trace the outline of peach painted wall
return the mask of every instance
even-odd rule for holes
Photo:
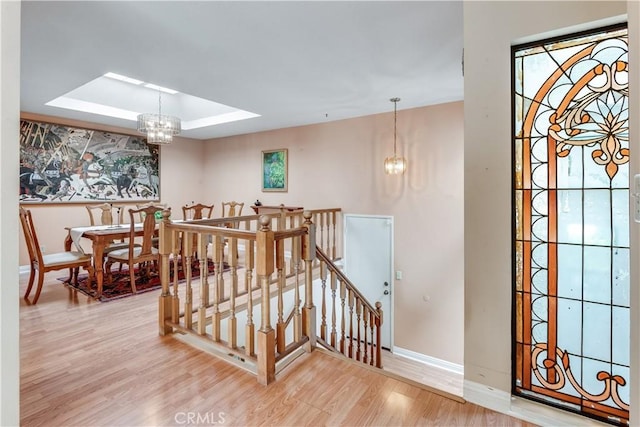
[[[478,384],[488,391],[499,390],[509,393],[511,389],[511,370],[512,246],[511,223],[512,214],[511,167],[511,72],[510,67],[511,45],[622,21],[626,12],[626,2],[520,1],[482,2],[465,1],[464,6],[465,84],[464,112],[465,116],[464,170],[465,278],[465,325],[464,334],[465,398],[469,399],[466,385]]]
[[[384,158],[393,152],[393,112],[315,125],[284,129],[206,141],[181,140],[161,150],[161,199],[175,210],[192,200],[215,204],[215,215],[221,215],[221,201],[234,200],[247,204],[244,213],[253,213],[249,207],[258,198],[265,204],[301,205],[309,208],[340,207],[347,213],[394,216],[395,270],[403,270],[403,280],[395,282],[395,311],[394,342],[395,346],[461,365],[463,350],[463,152],[463,102],[398,111],[398,150],[410,160],[406,175],[398,177],[386,176],[383,171]],[[61,251],[67,225],[88,225],[88,217],[84,206],[71,204],[31,205],[42,244],[50,251]],[[261,193],[261,150],[287,147],[289,151],[289,188],[287,193]],[[25,118],[127,133],[127,130],[104,127],[93,124],[25,114]],[[28,263],[24,242],[21,237],[20,265]]]
[[[258,197],[264,205],[295,205],[310,208],[341,207],[345,213],[394,216],[395,270],[403,270],[403,280],[395,282],[395,311],[394,342],[395,346],[461,365],[463,351],[463,102],[455,102],[441,105],[398,111],[398,148],[409,160],[408,172],[401,177],[386,176],[383,171],[384,158],[393,152],[393,112],[345,120],[211,140],[205,144],[205,200],[215,203],[217,214],[222,200],[236,200],[250,206]],[[287,148],[289,153],[289,187],[287,193],[261,193],[261,150]]]
[[[161,188],[161,202],[166,203],[182,218],[181,206],[193,200],[199,200],[203,190],[203,145],[201,141],[181,138],[177,138],[174,144],[161,148],[160,160]],[[89,225],[89,217],[84,203],[46,204],[30,203],[23,205],[31,210],[38,235],[40,244],[45,246],[47,252],[63,251],[63,243],[67,233],[64,227]],[[131,134],[135,130],[110,127],[89,123],[53,117],[22,113],[21,117],[26,119],[65,124],[73,126]],[[23,235],[20,229],[20,266],[28,266],[28,256]]]

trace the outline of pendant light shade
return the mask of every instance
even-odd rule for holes
[[[390,101],[394,103],[394,148],[392,157],[387,157],[384,162],[385,173],[389,175],[399,175],[404,174],[407,168],[407,162],[405,158],[397,156],[397,104],[400,100],[400,98],[391,98]]]
[[[170,144],[173,140],[173,136],[181,133],[181,120],[177,117],[162,114],[161,103],[161,90],[158,90],[158,113],[145,113],[137,115],[137,127],[138,131],[147,135],[147,144],[162,145]]]

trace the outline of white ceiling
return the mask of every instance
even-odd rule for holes
[[[48,102],[108,72],[121,74],[261,115],[255,118],[185,131],[180,136],[206,139],[323,122],[392,111],[391,97],[400,97],[399,110],[463,99],[463,81],[461,66],[463,39],[461,1],[356,1],[352,2],[324,1],[256,1],[154,1],[68,1],[22,1],[21,111],[63,117],[135,129],[135,122],[47,106]],[[179,107],[167,112],[163,102],[163,113],[180,116]],[[144,112],[158,111],[155,103]]]

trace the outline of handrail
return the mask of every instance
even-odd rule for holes
[[[381,328],[383,321],[383,314],[380,302],[376,302],[374,307],[345,275],[316,244],[315,256],[320,260],[322,285],[321,318],[319,333],[315,340],[328,349],[356,361],[382,368],[381,353]],[[337,333],[336,300],[337,282],[340,283],[341,314],[340,339]],[[332,293],[328,304],[325,292],[327,275],[327,269],[331,274],[330,288]],[[329,343],[326,339],[329,325],[331,328]],[[329,322],[326,315],[329,309],[331,316]],[[345,311],[345,303],[348,303],[348,315]],[[349,327],[347,331],[347,320]]]
[[[256,233],[247,230],[243,230],[223,227],[219,227],[195,224],[186,222],[170,222],[167,228],[178,231],[197,232],[202,232],[206,234],[215,234],[227,238],[235,238],[249,240],[255,240]]]
[[[245,367],[255,373],[261,385],[275,380],[275,374],[292,359],[289,355],[298,349],[308,352],[317,346],[318,328],[322,316],[323,339],[326,333],[326,296],[322,296],[322,305],[317,307],[313,301],[320,277],[325,292],[327,264],[334,278],[339,273],[341,293],[348,287],[348,304],[343,294],[340,347],[349,349],[348,356],[365,363],[380,364],[376,333],[382,320],[381,311],[365,300],[350,281],[331,262],[340,255],[342,225],[339,216],[341,208],[327,209],[270,212],[266,214],[179,221],[170,221],[170,211],[163,211],[163,220],[160,225],[160,268],[162,287],[158,311],[160,335],[177,332],[194,336],[217,351],[241,357]],[[336,343],[337,313],[332,312],[332,343]],[[336,309],[336,286],[333,282],[333,308]],[[290,312],[285,310],[285,304],[290,304],[292,295],[294,303]],[[200,273],[191,273],[194,263],[200,266]],[[349,313],[350,326],[345,321],[345,306]]]
[[[293,318],[296,311],[296,309],[295,304],[294,306],[291,310],[284,323],[286,328],[287,327],[288,327],[290,323]],[[298,304],[299,306],[302,302],[302,300],[298,300]]]
[[[344,282],[348,289],[352,290],[357,297],[359,299],[366,305],[368,309],[372,311],[376,317],[380,317],[376,309],[366,298],[346,276],[329,258],[319,247],[316,247],[316,254],[322,261],[326,263],[330,271],[334,271],[338,278],[343,282]]]

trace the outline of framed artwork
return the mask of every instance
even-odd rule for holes
[[[147,144],[143,137],[72,127],[57,124],[20,120],[20,203],[84,203],[98,201],[132,202],[137,201],[156,201],[160,200],[159,153],[158,147]]]
[[[276,150],[268,150],[262,151],[262,191],[267,192],[287,192],[288,186],[288,153],[287,149],[278,149]]]

